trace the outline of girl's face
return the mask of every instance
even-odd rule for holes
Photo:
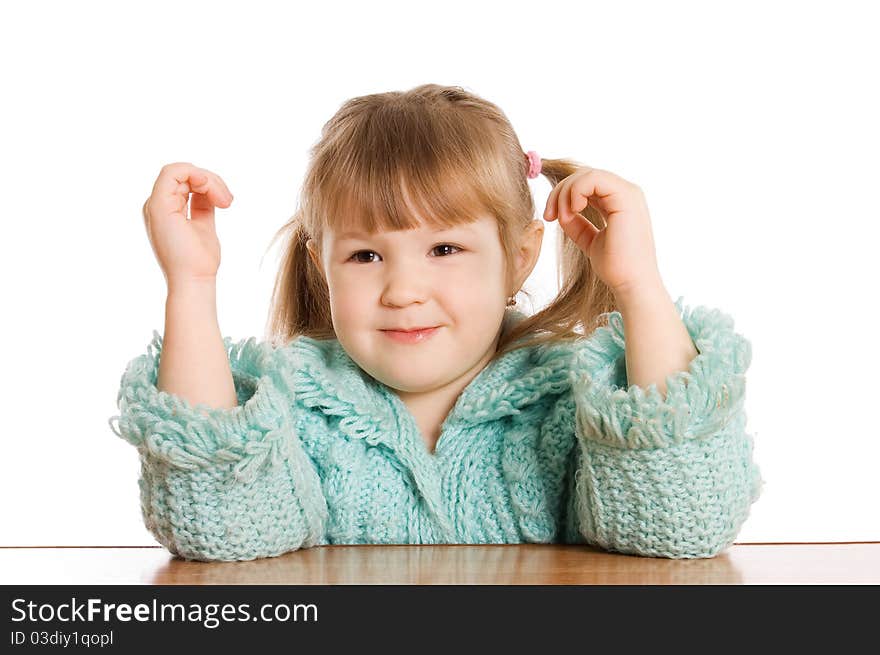
[[[451,383],[494,354],[508,296],[520,287],[507,288],[504,278],[504,257],[495,219],[486,215],[476,222],[445,229],[427,227],[375,234],[326,232],[320,254],[309,244],[310,253],[325,276],[329,290],[333,326],[341,346],[364,371],[390,387],[405,392],[429,391]],[[427,327],[436,328],[429,337],[407,341],[394,338],[388,331]]]

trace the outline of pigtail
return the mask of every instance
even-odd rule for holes
[[[329,291],[323,276],[311,259],[306,245],[310,237],[302,221],[302,212],[298,211],[276,234],[272,241],[273,244],[279,236],[288,235],[273,289],[268,322],[268,337],[275,346],[285,345],[300,334],[320,339],[335,338],[330,311]]]
[[[575,339],[590,334],[597,328],[607,323],[607,313],[618,309],[613,292],[593,271],[588,257],[563,232],[556,221],[557,231],[557,279],[559,290],[554,298],[544,309],[522,320],[500,338],[495,358],[518,347]],[[568,159],[542,159],[541,173],[545,176],[553,187],[584,165]],[[599,211],[588,205],[579,213],[599,229],[605,229],[605,220]]]

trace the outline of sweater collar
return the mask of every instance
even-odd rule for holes
[[[301,402],[312,407],[322,407],[326,413],[345,417],[364,431],[363,437],[375,442],[382,441],[395,427],[395,414],[403,406],[393,389],[364,372],[349,356],[337,339],[323,340],[300,336],[288,345],[298,362],[296,392]],[[573,352],[570,346],[554,344],[516,349],[491,362],[462,391],[444,423],[444,428],[453,423],[473,425],[520,413],[526,406],[540,401],[549,394],[559,394],[570,386],[569,371]],[[523,313],[511,309],[505,319],[505,329],[526,317]]]

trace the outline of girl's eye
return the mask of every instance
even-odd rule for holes
[[[449,244],[442,244],[437,246],[432,250],[444,249],[448,248],[453,249],[458,252],[461,249],[456,246]],[[448,253],[451,254],[455,254],[453,253]]]
[[[365,261],[359,258],[359,255],[377,254],[372,251],[358,251],[353,254],[350,258],[350,260],[354,260],[358,263],[370,263],[369,261]]]
[[[354,252],[349,259],[354,261],[357,263],[372,263],[372,260],[362,258],[361,255],[378,255],[374,251],[366,250]],[[447,256],[447,254],[454,254],[454,252],[449,252],[444,249],[452,249],[457,252],[461,250],[460,248],[451,244],[442,244],[435,246],[432,250],[432,252],[442,249],[445,254],[438,255],[441,257]]]

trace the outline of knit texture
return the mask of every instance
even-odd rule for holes
[[[684,308],[680,297],[675,305],[699,353],[685,370],[668,376],[665,400],[653,384],[646,389],[626,384],[624,325],[619,311],[608,314],[608,324],[574,343],[518,348],[488,365],[464,389],[444,422],[433,454],[427,449],[414,418],[394,391],[358,367],[337,341],[299,337],[279,349],[251,338],[236,343],[224,338],[239,404],[233,409],[213,409],[156,389],[162,338],[156,330],[146,353],[131,361],[122,376],[113,431],[138,449],[141,467],[139,482],[142,517],[148,530],[173,554],[196,560],[249,560],[323,544],[542,543],[586,543],[610,551],[646,556],[676,558],[712,557],[732,544],[763,484],[753,453],[753,438],[745,432],[744,375],[752,357],[749,341],[734,331],[732,318],[710,307]],[[507,321],[521,320],[523,315],[511,309]]]

